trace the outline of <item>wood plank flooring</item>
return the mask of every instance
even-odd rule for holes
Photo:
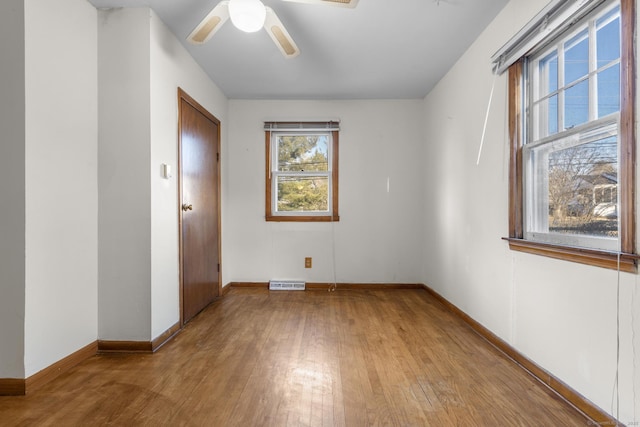
[[[166,425],[177,426],[586,426],[588,421],[480,338],[424,290],[352,290],[291,292],[236,288],[199,314],[180,334],[153,355],[97,355],[29,395],[20,397],[0,397],[0,426]]]

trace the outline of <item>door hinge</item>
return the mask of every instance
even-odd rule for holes
[[[217,161],[220,161],[220,153],[216,153],[217,155]]]
[[[218,263],[217,266],[217,271],[219,274],[220,270],[220,263]]]

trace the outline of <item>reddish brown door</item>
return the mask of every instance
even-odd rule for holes
[[[219,161],[219,121],[179,88],[179,120],[181,229],[182,303],[182,323],[186,323],[216,298],[220,292],[220,234]]]

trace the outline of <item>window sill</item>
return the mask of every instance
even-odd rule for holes
[[[277,222],[339,222],[340,219],[339,216],[280,216],[276,216],[272,215],[270,216],[266,216],[265,219],[266,221]]]
[[[634,254],[622,253],[619,258],[617,252],[613,252],[566,246],[562,246],[545,243],[534,242],[522,239],[512,238],[502,238],[509,242],[509,247],[512,250],[580,263],[588,265],[617,270],[632,273],[637,273],[637,261],[640,257]]]

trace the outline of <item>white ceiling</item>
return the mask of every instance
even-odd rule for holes
[[[293,59],[285,59],[264,30],[254,33],[243,33],[228,22],[203,46],[193,46],[186,41],[187,35],[220,0],[88,0],[97,8],[150,6],[167,25],[224,93],[231,99],[412,99],[424,97],[463,53],[509,0],[360,0],[355,9],[287,2],[280,0],[263,0],[264,5],[272,7],[299,47],[301,54]]]

